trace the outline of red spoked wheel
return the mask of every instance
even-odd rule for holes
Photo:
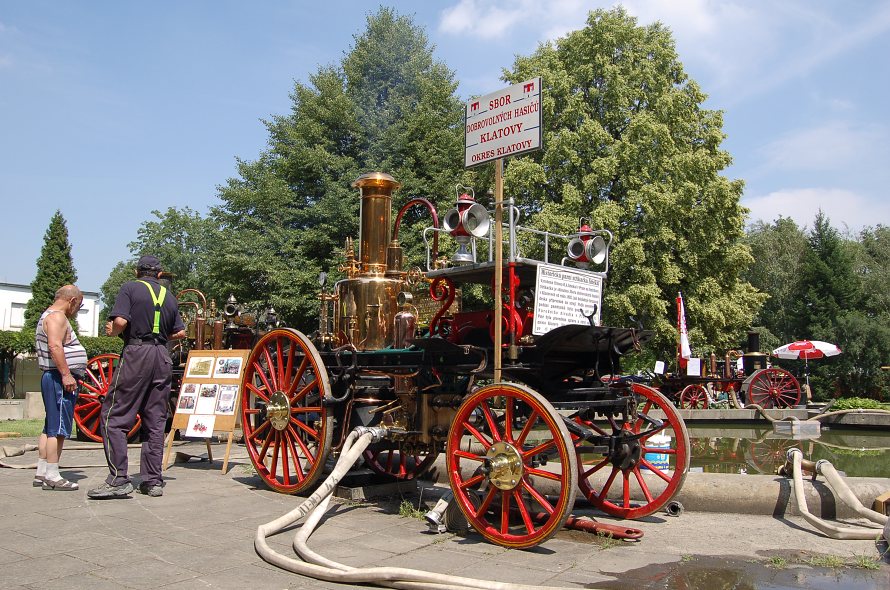
[[[241,419],[245,443],[252,463],[261,479],[272,489],[285,493],[297,493],[312,486],[320,476],[331,447],[333,429],[332,418],[323,400],[330,391],[327,372],[317,350],[304,334],[292,329],[276,329],[263,336],[250,353],[242,382]]]
[[[576,493],[577,464],[569,433],[560,416],[544,397],[524,385],[501,383],[480,388],[463,401],[449,430],[447,448],[447,467],[451,488],[460,509],[471,526],[492,543],[511,548],[527,548],[543,543],[562,528],[573,506]]]
[[[761,439],[747,441],[747,448],[744,453],[746,462],[756,473],[774,475],[777,468],[784,464],[788,450],[801,444],[798,440],[780,439],[759,438]]]
[[[774,367],[766,369],[761,369],[752,374],[743,384],[743,389],[746,394],[746,398],[749,404],[757,404],[764,408],[789,408],[799,403],[801,392],[800,385],[794,376],[784,369]]]
[[[697,384],[690,384],[683,389],[679,396],[680,402],[680,407],[684,409],[707,409],[709,404],[707,391],[704,386]]]
[[[610,515],[625,518],[640,518],[652,514],[666,504],[682,488],[690,463],[690,442],[685,424],[673,404],[654,388],[632,382],[629,391],[637,400],[637,416],[631,419],[611,416],[594,420],[575,419],[601,436],[618,438],[611,454],[605,456],[587,451],[584,441],[575,441],[579,458],[579,486],[583,494],[594,506]],[[663,412],[664,418],[657,418],[661,425],[650,414],[656,410]]]
[[[104,436],[101,426],[101,406],[104,398],[111,388],[120,360],[120,355],[111,353],[96,356],[88,360],[85,377],[82,383],[74,408],[74,420],[77,426],[77,439],[82,440],[88,440],[96,442],[103,442]],[[128,439],[132,439],[139,433],[141,426],[141,418],[137,415],[134,426],[128,433]]]
[[[369,448],[363,452],[364,461],[368,468],[376,473],[392,477],[398,480],[406,481],[411,480],[424,473],[436,460],[438,453],[412,452],[402,448]]]

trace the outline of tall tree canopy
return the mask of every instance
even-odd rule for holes
[[[140,255],[151,254],[158,257],[165,272],[175,276],[174,289],[197,288],[209,296],[219,297],[223,295],[214,291],[208,277],[212,262],[209,258],[212,244],[218,235],[218,229],[215,220],[203,216],[188,207],[180,209],[170,207],[165,212],[153,211],[154,220],[144,221],[137,231],[137,238],[127,245],[132,257],[116,264],[101,289],[104,307],[100,317],[103,321],[112,307],[119,288],[125,282],[134,278],[135,264]]]
[[[367,28],[337,67],[324,67],[310,77],[310,85],[295,84],[291,114],[266,122],[270,135],[269,148],[254,162],[239,161],[239,178],[230,179],[219,193],[223,203],[212,212],[223,232],[214,249],[213,277],[222,291],[234,293],[242,302],[272,303],[285,321],[303,327],[311,325],[317,313],[317,275],[320,270],[336,270],[346,236],[357,236],[359,199],[349,184],[364,172],[379,170],[392,174],[404,187],[395,195],[395,208],[412,196],[450,197],[455,183],[461,179],[462,103],[455,97],[456,85],[453,73],[435,60],[425,33],[408,19],[385,7],[367,18]]]
[[[26,307],[24,331],[33,332],[42,313],[54,301],[55,293],[61,286],[75,283],[78,278],[74,267],[66,222],[61,212],[57,210],[51,219],[47,230],[44,236],[44,242],[37,263],[37,273],[30,286],[32,295]]]
[[[756,325],[765,327],[775,338],[771,341],[779,345],[795,340],[797,336],[794,314],[798,292],[797,288],[804,257],[808,246],[807,233],[790,218],[781,217],[771,223],[757,222],[748,231],[746,241],[750,247],[756,263],[749,267],[743,276],[762,293],[768,294],[769,298],[761,309],[756,319]]]
[[[543,152],[511,162],[505,175],[505,187],[534,220],[530,225],[567,232],[577,230],[579,217],[590,217],[591,225],[612,230],[615,236],[609,285],[604,298],[604,320],[614,325],[627,325],[631,315],[657,331],[656,346],[669,355],[676,340],[674,300],[678,291],[683,291],[693,347],[734,348],[765,298],[739,276],[752,261],[750,250],[742,241],[745,211],[739,202],[744,183],[727,179],[720,174],[730,163],[730,155],[719,147],[724,139],[721,112],[702,108],[705,97],[698,85],[683,72],[670,31],[658,23],[641,28],[623,9],[591,11],[586,27],[541,47],[530,57],[519,57],[504,78],[513,84],[535,76],[542,76]]]

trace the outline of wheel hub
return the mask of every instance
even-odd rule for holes
[[[489,481],[497,488],[503,490],[510,490],[515,488],[521,480],[523,473],[523,463],[521,453],[514,447],[508,443],[501,441],[493,444],[486,454],[486,468]]]
[[[612,464],[622,470],[631,469],[639,463],[642,455],[642,446],[638,440],[628,440],[623,437],[618,440],[614,451],[612,455]]]
[[[277,390],[270,398],[266,408],[267,415],[272,425],[276,430],[281,431],[287,427],[290,419],[290,403],[285,393]]]

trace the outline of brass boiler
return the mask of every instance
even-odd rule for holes
[[[336,329],[338,346],[350,344],[359,350],[379,350],[394,344],[394,318],[399,309],[397,297],[404,284],[404,274],[401,269],[401,249],[396,242],[390,243],[392,192],[401,186],[390,175],[380,172],[373,172],[362,175],[351,185],[360,190],[360,228],[358,262],[347,277],[336,284],[334,323]]]

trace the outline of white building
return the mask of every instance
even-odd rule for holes
[[[24,325],[24,314],[28,301],[32,298],[30,286],[7,283],[0,283],[0,330],[20,331]],[[100,308],[99,293],[95,292],[83,291],[83,306],[77,315],[78,334],[84,336],[98,336],[98,321]]]

